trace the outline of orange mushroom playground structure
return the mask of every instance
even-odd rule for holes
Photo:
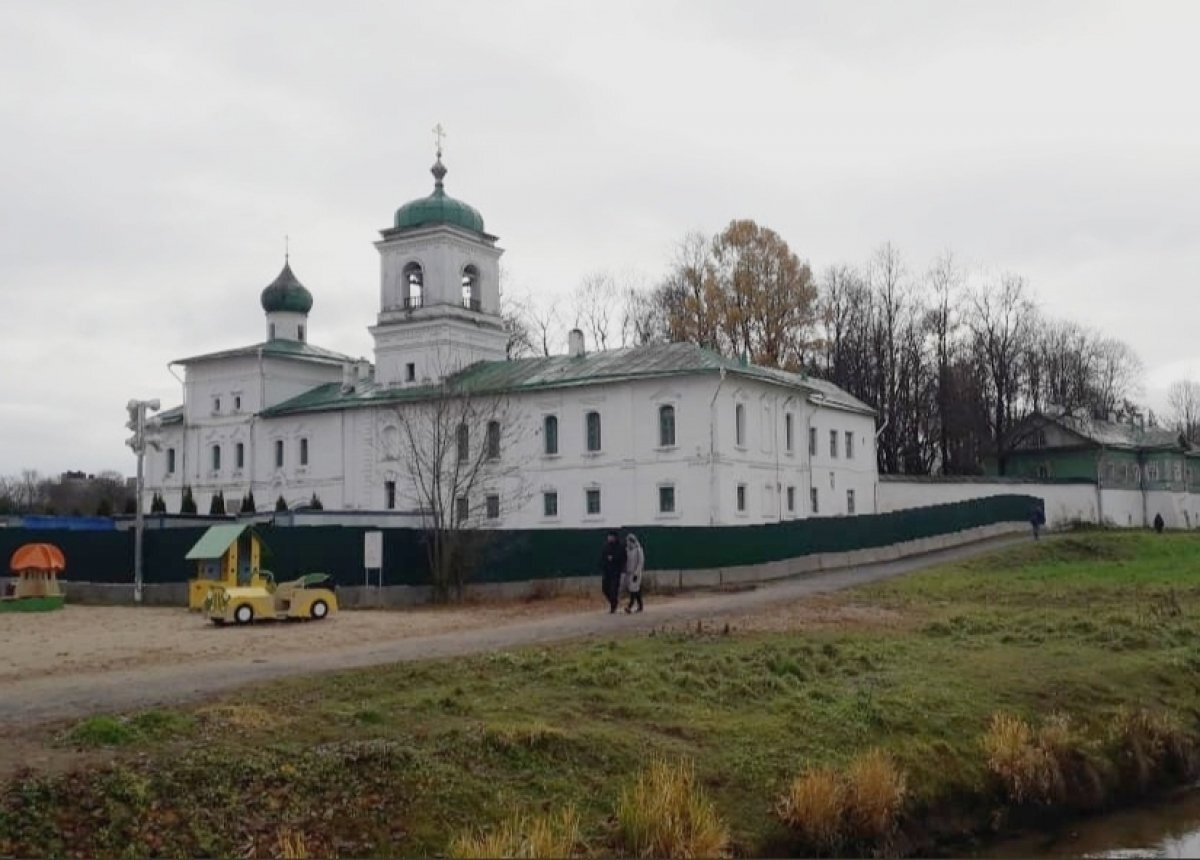
[[[34,543],[19,547],[10,560],[9,568],[17,577],[17,582],[8,585],[0,599],[0,612],[21,612],[50,611],[60,609],[65,605],[65,595],[58,584],[57,575],[66,568],[65,558],[60,549],[52,544]]]

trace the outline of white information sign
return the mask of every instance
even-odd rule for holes
[[[381,531],[369,531],[364,533],[364,569],[382,570],[383,546],[383,535]]]

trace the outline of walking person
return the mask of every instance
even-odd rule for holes
[[[632,532],[626,536],[626,565],[627,587],[629,598],[628,604],[625,608],[625,613],[630,613],[635,603],[637,604],[637,612],[642,612],[644,607],[641,590],[644,567],[644,552],[637,538]]]
[[[1031,508],[1029,521],[1031,525],[1034,539],[1038,540],[1040,530],[1045,522],[1045,516],[1041,505],[1035,505]]]
[[[622,577],[627,563],[625,545],[620,541],[618,532],[614,530],[608,533],[601,552],[600,563],[602,582],[602,591],[609,603],[610,613],[615,613],[617,608]]]

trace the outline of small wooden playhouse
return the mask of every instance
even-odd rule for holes
[[[227,524],[210,527],[186,555],[186,560],[196,562],[196,577],[189,580],[188,607],[194,611],[203,611],[208,593],[216,586],[232,588],[242,586],[267,586],[268,579],[262,575],[261,565],[265,547],[258,532],[250,525]]]

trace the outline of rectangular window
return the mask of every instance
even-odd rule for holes
[[[809,428],[809,453],[810,457],[815,457],[817,453],[817,438],[818,432],[817,428]]]
[[[488,495],[486,498],[486,514],[488,519],[498,519],[500,515],[500,500],[498,495]]]
[[[301,466],[308,466],[308,438],[301,438],[299,448],[299,462]]]
[[[234,412],[241,412],[242,403],[242,399],[240,395],[234,395]]]
[[[589,515],[597,515],[601,513],[601,493],[599,489],[588,489],[586,492],[586,513]]]
[[[211,447],[212,469],[214,471],[219,471],[221,468],[221,449],[219,445],[215,445]]]
[[[459,496],[456,500],[456,518],[458,523],[461,524],[467,520],[469,513],[469,505],[467,496]]]
[[[794,448],[794,417],[792,413],[785,414],[785,450],[789,453],[793,452]]]
[[[274,323],[269,323],[269,340],[273,340],[276,339],[276,327]]]
[[[830,430],[830,457],[836,459],[838,456],[838,432],[835,430]]]
[[[746,512],[746,484],[738,484],[736,488],[736,508],[738,512]]]
[[[795,512],[795,486],[788,486],[786,494],[787,504],[787,509],[790,514]]]
[[[284,464],[284,442],[281,440],[276,440],[274,444],[275,462],[275,468],[282,468]]]
[[[853,441],[854,439],[852,431],[845,431],[845,457],[848,459],[852,459],[854,455],[854,450]]]
[[[836,490],[836,473],[830,471],[829,476],[829,481],[831,490]]]
[[[601,417],[599,413],[594,411],[586,413],[586,441],[587,451],[592,452],[600,452],[602,442],[601,435]]]
[[[547,415],[544,419],[544,453],[548,455],[558,455],[558,421],[556,415]]]
[[[405,379],[409,382],[415,381],[415,363],[410,362],[406,364],[405,373]]]
[[[385,481],[385,507],[390,510],[395,509],[396,505],[396,485],[394,481]]]
[[[543,509],[545,517],[552,518],[558,516],[558,496],[557,492],[551,491],[543,492]]]
[[[659,505],[659,513],[675,513],[675,488],[671,485],[666,485],[658,487]]]
[[[212,411],[215,413],[219,413],[221,409],[221,401],[220,397],[214,397],[213,402]]]
[[[465,423],[460,423],[457,429],[457,458],[459,462],[467,462],[469,458],[469,429]]]
[[[815,514],[819,513],[819,495],[818,488],[814,487],[810,489],[810,501],[811,513]]]
[[[851,515],[855,514],[855,492],[852,488],[847,491],[847,514]]]
[[[168,448],[166,452],[166,471],[169,475],[175,473],[176,469],[176,450],[173,448]]]
[[[235,468],[240,469],[244,468],[244,456],[245,448],[244,443],[238,442],[235,447]]]
[[[500,426],[499,421],[488,421],[486,443],[487,441],[487,457],[492,460],[499,459],[500,455]]]
[[[304,329],[304,325],[298,325],[298,340],[303,343],[305,339]]]
[[[742,448],[745,444],[745,409],[743,404],[736,404],[735,409],[735,445]]]
[[[675,445],[675,410],[673,406],[669,405],[664,405],[659,407],[659,443],[660,447],[671,447]]]

